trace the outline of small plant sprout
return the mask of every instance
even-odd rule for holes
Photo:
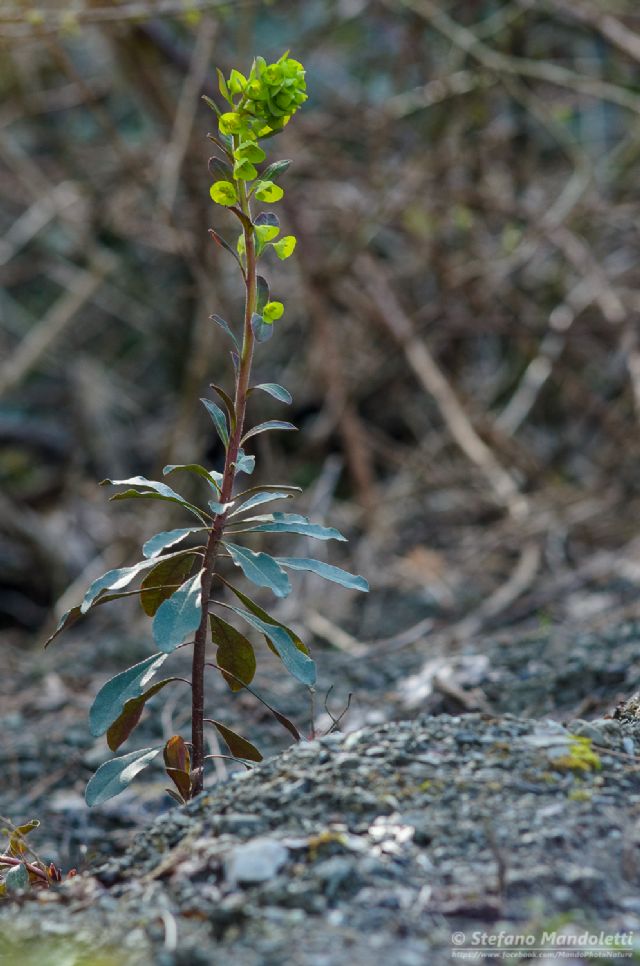
[[[218,133],[209,136],[219,151],[208,163],[214,179],[209,192],[213,201],[234,214],[241,231],[234,247],[211,228],[212,239],[234,256],[244,283],[245,307],[241,332],[217,315],[210,316],[232,343],[235,383],[232,394],[215,384],[211,387],[219,401],[201,400],[226,453],[222,469],[209,469],[197,464],[165,466],[163,476],[172,480],[185,473],[197,476],[203,498],[198,504],[189,501],[167,483],[141,477],[103,482],[121,488],[111,500],[148,499],[180,505],[187,521],[182,528],[156,534],[142,546],[143,559],[133,565],[112,570],[90,584],[81,604],[66,613],[48,642],[94,607],[136,593],[145,614],[151,619],[155,653],[111,678],[100,690],[90,711],[90,730],[95,737],[106,734],[109,748],[116,753],[137,727],[148,701],[168,687],[191,688],[191,739],[174,734],[163,747],[146,747],[106,761],[89,781],[85,794],[89,805],[100,804],[125,789],[134,777],[161,754],[173,788],[167,791],[182,804],[203,790],[205,771],[204,727],[213,727],[229,749],[229,757],[245,762],[262,760],[258,748],[211,715],[206,703],[205,678],[210,671],[221,674],[232,693],[246,689],[262,702],[295,739],[301,738],[294,724],[260,698],[250,687],[256,671],[256,653],[247,633],[261,635],[286,668],[302,685],[313,689],[317,670],[303,641],[232,582],[229,576],[236,567],[249,581],[283,599],[291,592],[289,572],[308,571],[351,589],[368,591],[367,581],[319,560],[259,553],[240,542],[252,534],[299,534],[322,541],[345,539],[338,530],[311,523],[304,515],[282,512],[260,512],[261,505],[291,498],[300,488],[287,485],[251,485],[245,481],[254,472],[255,458],[248,450],[254,437],[268,431],[296,429],[290,422],[270,419],[245,428],[247,401],[264,393],[281,403],[291,404],[290,392],[276,383],[251,384],[251,373],[255,347],[271,338],[284,312],[283,302],[271,295],[268,281],[258,270],[260,259],[289,259],[297,246],[294,235],[281,235],[278,215],[270,210],[254,210],[280,201],[284,192],[277,182],[291,162],[283,160],[266,165],[266,153],[260,143],[280,132],[307,99],[304,67],[286,53],[274,64],[257,56],[247,77],[234,68],[228,78],[218,71],[220,92],[227,106],[223,112],[208,98],[204,98],[217,115]],[[191,680],[165,672],[174,651],[185,646],[193,647]]]

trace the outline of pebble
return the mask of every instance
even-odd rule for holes
[[[230,884],[249,884],[265,882],[274,877],[286,862],[289,854],[287,848],[275,839],[265,838],[256,838],[233,849],[225,865],[226,878]]]

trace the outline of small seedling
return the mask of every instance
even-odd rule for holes
[[[63,880],[63,873],[52,862],[47,864],[30,848],[26,841],[26,836],[41,824],[36,818],[17,827],[1,815],[0,822],[5,826],[0,831],[6,838],[6,845],[0,847],[0,897],[11,897],[17,894],[34,889],[46,888]],[[73,878],[76,874],[76,870],[71,870],[65,878]]]
[[[199,504],[188,501],[168,484],[138,476],[125,480],[107,480],[103,483],[124,488],[110,499],[150,499],[177,504],[196,521],[193,525],[156,534],[142,546],[143,559],[134,565],[109,571],[90,585],[81,604],[66,613],[50,640],[96,606],[137,593],[144,613],[152,619],[152,635],[158,651],[109,680],[98,693],[89,714],[92,735],[106,735],[109,748],[116,752],[136,728],[148,700],[171,685],[191,688],[191,741],[175,734],[163,746],[134,751],[104,763],[87,784],[87,804],[98,805],[122,791],[136,775],[163,752],[165,769],[175,788],[168,792],[182,804],[203,790],[205,770],[204,725],[214,726],[235,759],[261,761],[259,749],[220,721],[206,716],[205,673],[208,667],[221,674],[232,692],[250,688],[257,667],[253,643],[226,618],[232,617],[262,635],[286,668],[303,686],[314,688],[316,667],[303,641],[231,582],[220,567],[230,561],[251,581],[282,599],[292,591],[288,571],[309,571],[353,590],[368,591],[366,580],[316,559],[268,555],[237,542],[250,533],[298,534],[321,540],[345,540],[338,530],[311,523],[305,516],[285,512],[255,513],[263,504],[292,498],[299,488],[287,485],[237,486],[238,477],[252,475],[256,458],[245,449],[254,437],[267,431],[296,429],[290,422],[268,419],[245,430],[247,401],[264,393],[285,405],[293,402],[287,389],[275,383],[251,384],[251,371],[255,347],[271,338],[284,311],[283,303],[272,296],[265,276],[258,273],[258,261],[274,256],[282,260],[291,257],[297,242],[293,235],[281,236],[278,216],[271,210],[253,211],[255,205],[278,203],[284,192],[277,182],[291,162],[282,159],[262,168],[267,155],[260,143],[280,132],[307,99],[304,67],[285,53],[275,64],[256,57],[247,78],[235,68],[227,79],[218,71],[220,93],[228,105],[223,113],[211,99],[204,98],[217,115],[218,133],[209,136],[219,151],[208,163],[215,180],[210,189],[212,201],[232,212],[242,229],[234,247],[211,228],[211,237],[236,259],[245,288],[244,322],[240,334],[217,314],[211,317],[231,342],[235,376],[234,392],[212,384],[221,405],[207,398],[202,401],[226,452],[222,471],[195,464],[165,466],[164,477],[187,473],[197,476],[206,498]],[[174,651],[189,644],[193,649],[191,681],[175,675],[152,681]],[[298,740],[300,735],[290,720],[263,701],[270,712]],[[200,539],[199,546],[178,546],[188,539]],[[137,579],[142,579],[138,590],[127,589]],[[226,601],[213,593],[228,590]],[[215,661],[207,651],[215,646]]]

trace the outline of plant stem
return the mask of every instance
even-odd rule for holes
[[[223,504],[227,503],[232,495],[236,471],[236,463],[243,431],[253,355],[254,341],[251,319],[256,309],[257,277],[257,262],[253,229],[251,223],[250,207],[244,182],[236,182],[240,198],[241,208],[245,218],[242,222],[246,254],[244,335],[241,355],[237,371],[234,402],[236,421],[231,430],[226,456],[219,500]],[[191,796],[195,796],[204,789],[204,677],[207,639],[209,635],[209,607],[217,557],[226,519],[226,511],[217,516],[210,534],[203,562],[202,577],[201,621],[195,635],[192,665],[192,774]]]

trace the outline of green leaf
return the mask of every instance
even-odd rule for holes
[[[206,532],[206,528],[200,527],[192,527],[172,530],[158,533],[144,543],[142,550],[143,550],[143,555],[147,558],[155,557],[165,549],[174,545],[186,537],[194,533]]]
[[[276,301],[271,301],[264,306],[263,313],[264,319],[268,322],[273,322],[278,320],[282,317],[284,310],[284,306],[282,302]]]
[[[97,737],[105,733],[109,727],[120,715],[127,701],[140,696],[144,691],[147,684],[166,660],[167,654],[154,654],[137,664],[118,674],[105,683],[98,693],[90,710],[89,717],[90,730],[92,735]]]
[[[265,180],[261,180],[256,183],[254,191],[256,199],[267,203],[273,203],[281,200],[284,195],[284,190],[271,181]]]
[[[210,388],[217,392],[224,404],[229,418],[229,423],[232,429],[234,429],[236,424],[236,415],[234,402],[230,395],[221,387],[216,384],[210,383]]]
[[[263,212],[258,215],[253,222],[256,235],[262,248],[268,242],[276,238],[280,230],[278,217],[272,212]],[[262,310],[258,308],[259,313]]]
[[[314,661],[297,647],[291,635],[282,626],[267,622],[249,612],[231,605],[226,605],[248,623],[263,633],[272,644],[287,670],[298,680],[305,685],[314,686],[316,679],[316,669]]]
[[[227,424],[224,412],[213,402],[205,398],[201,398],[201,401],[207,410],[214,424],[218,434],[225,448],[228,448],[229,438]]]
[[[137,575],[154,566],[156,562],[155,560],[144,560],[130,567],[120,568],[110,570],[92,583],[86,592],[80,610],[82,614],[86,613],[103,590],[119,590],[128,585]],[[189,551],[177,551],[173,554],[168,555],[166,559],[181,556]]]
[[[127,700],[120,714],[107,730],[107,742],[111,751],[115,752],[129,737],[139,722],[146,703],[150,699],[167,685],[175,680],[175,678],[168,678],[155,683],[141,695]]]
[[[235,180],[251,181],[258,177],[258,172],[255,166],[248,160],[244,159],[240,159],[235,162],[233,171]]]
[[[221,113],[217,105],[211,98],[203,94],[201,98],[216,114],[219,117]]]
[[[256,668],[256,659],[252,644],[236,628],[216,615],[210,614],[211,631],[213,643],[218,646],[216,660],[230,689],[235,692],[241,690],[244,685],[249,685],[255,676]]]
[[[369,584],[363,577],[352,574],[342,569],[311,558],[279,557],[275,559],[279,565],[292,570],[311,572],[328,580],[342,585],[347,588],[365,592],[369,592]]]
[[[278,257],[282,260],[284,260],[291,256],[296,247],[297,241],[296,237],[292,235],[285,236],[278,241],[273,243],[273,247]]]
[[[239,735],[221,723],[212,719],[205,719],[210,723],[214,725],[234,756],[240,758],[252,761],[259,762],[263,760],[263,756],[253,744],[245,738]]]
[[[4,875],[3,882],[7,895],[13,895],[28,890],[30,886],[29,874],[25,864],[21,863],[20,865],[14,866]]]
[[[263,391],[277,400],[287,404],[291,404],[293,400],[291,394],[283,387],[277,384],[271,383],[264,384],[259,384],[253,387],[250,391],[259,390]]]
[[[147,616],[154,616],[161,604],[171,596],[184,582],[189,576],[196,558],[195,554],[176,557],[163,557],[149,573],[141,583],[140,603]]]
[[[233,247],[220,235],[215,230],[210,228],[208,231],[211,236],[218,246],[223,248],[231,254],[238,264],[244,276],[245,273],[242,263]],[[212,315],[211,318],[215,318]]]
[[[210,173],[219,181],[230,181],[233,177],[231,167],[225,162],[216,156],[209,157],[208,165]]]
[[[257,282],[256,303],[257,314],[261,314],[263,306],[269,301],[269,287],[268,283],[264,277],[258,274],[256,281]]]
[[[220,68],[216,68],[218,78],[219,86],[219,90],[221,94],[229,103],[233,103],[232,98],[225,79],[223,74]]]
[[[84,615],[80,605],[76,605],[65,612],[60,619],[55,629],[43,645],[45,650],[58,635],[68,628],[72,626]],[[91,606],[92,608],[101,604],[106,603],[129,596],[128,592],[122,593],[106,594],[95,600]]]
[[[238,351],[240,351],[240,345],[235,335],[226,321],[218,315],[214,314],[208,317],[213,321],[230,337]],[[232,252],[235,258],[235,252]]]
[[[269,340],[273,334],[273,325],[265,321],[263,317],[257,313],[253,313],[251,319],[251,325],[256,341],[260,343],[263,343]]]
[[[247,78],[239,71],[233,68],[229,77],[228,88],[231,94],[236,95],[243,92],[247,84]]]
[[[284,160],[277,161],[268,166],[262,174],[262,179],[266,181],[276,181],[280,176],[286,172],[292,161],[282,159]]]
[[[114,495],[110,500],[116,500],[136,498],[155,498],[177,503],[193,513],[205,524],[205,520],[197,507],[187,501],[170,487],[164,483],[151,480],[139,476],[124,480],[103,480],[100,485],[110,484],[116,486],[124,485],[138,487],[150,492],[137,493],[133,490]]]
[[[186,471],[199,476],[207,481],[213,489],[219,492],[222,479],[222,474],[213,470],[209,471],[198,464],[171,464],[164,467],[163,474],[168,475],[177,471]]]
[[[222,206],[229,207],[236,205],[238,202],[238,197],[234,185],[229,181],[218,181],[211,185],[210,190],[210,195],[213,201]],[[235,171],[234,167],[234,175],[237,176]]]
[[[254,141],[245,141],[238,145],[234,153],[235,159],[245,160],[254,164],[262,163],[266,158],[266,154],[262,148]]]
[[[254,427],[245,434],[242,439],[243,444],[250,438],[266,431],[275,430],[297,431],[297,427],[290,422],[275,420],[268,420]]]
[[[196,630],[202,617],[201,608],[201,571],[182,584],[180,588],[161,604],[156,613],[153,622],[152,631],[155,642],[161,651],[169,653],[176,649],[190,633]]]
[[[260,492],[267,492],[274,493],[282,491],[285,491],[293,495],[298,494],[303,492],[301,487],[284,484],[271,485],[267,484],[261,484],[249,488],[237,494],[235,498],[237,500],[254,494]]]
[[[254,507],[273,500],[284,499],[290,499],[294,495],[290,492],[281,490],[279,491],[261,491],[256,493],[230,514],[230,519],[235,516],[243,512],[246,512]]]
[[[255,456],[245,454],[243,450],[240,447],[235,465],[237,473],[246,473],[247,475],[251,475],[255,468]]]
[[[289,579],[271,556],[265,553],[256,553],[246,548],[227,542],[223,542],[223,546],[228,550],[235,565],[241,568],[247,578],[258,586],[270,588],[277,597],[285,597],[292,591]]]
[[[125,790],[133,779],[158,755],[160,748],[146,748],[106,762],[99,768],[87,784],[85,795],[85,799],[89,807],[101,804]]]
[[[254,600],[234,586],[228,581],[221,577],[222,581],[248,609],[253,614],[265,622],[281,628],[286,631],[293,641],[298,649],[308,656],[309,650],[297,634],[289,627],[280,622],[258,605]]]
[[[146,499],[176,503],[193,514],[204,525],[206,525],[206,520],[202,513],[198,508],[184,500],[172,497],[168,497],[154,492],[142,492],[135,490],[128,490],[117,494],[110,498],[110,501],[118,501],[130,499]]]
[[[253,532],[295,533],[321,540],[328,540],[333,539],[341,541],[347,540],[336,528],[329,528],[318,525],[312,524],[305,518],[298,515],[275,513],[266,517],[260,517],[250,518],[242,523],[264,520],[268,521],[247,529]]]

